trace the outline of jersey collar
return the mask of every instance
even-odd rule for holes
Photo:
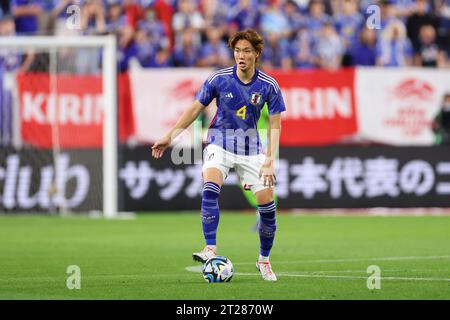
[[[255,73],[252,79],[249,83],[243,83],[239,78],[237,75],[237,65],[234,65],[233,70],[233,75],[236,80],[242,85],[247,86],[251,85],[257,80],[259,72],[258,68],[255,68]]]

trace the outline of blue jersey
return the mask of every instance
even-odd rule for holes
[[[23,34],[35,34],[38,30],[38,17],[33,15],[24,15],[26,16],[15,17],[16,32],[20,35]],[[10,3],[11,9],[15,9],[24,6],[34,5],[42,7],[42,0],[11,0]]]
[[[257,129],[257,125],[264,103],[267,102],[270,116],[286,110],[282,95],[280,88],[275,80],[263,72],[257,69],[252,80],[246,84],[240,81],[236,73],[236,66],[219,70],[211,75],[204,83],[202,87],[196,94],[196,99],[206,107],[216,98],[217,112],[209,127],[207,142],[217,145],[230,152],[241,155],[255,155],[261,153],[261,144]]]

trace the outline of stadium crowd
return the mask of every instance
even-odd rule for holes
[[[333,69],[354,65],[399,67],[403,66],[448,67],[450,52],[450,0],[240,0],[12,0],[1,2],[0,36],[33,34],[82,35],[114,34],[118,37],[119,67],[121,71],[128,70],[130,59],[135,58],[143,68],[178,67],[209,67],[220,68],[232,64],[232,53],[227,47],[227,38],[239,29],[254,28],[262,34],[266,43],[261,62],[264,69],[319,68]],[[95,69],[98,59],[89,59],[95,52],[86,50],[81,55],[78,51],[77,58],[64,60],[82,73]],[[70,28],[66,20],[77,12],[69,9],[71,5],[76,5],[79,9],[79,20]],[[369,7],[374,4],[378,5],[380,16],[379,22]],[[25,58],[20,62],[25,69],[32,63]],[[368,22],[376,28],[368,28]]]

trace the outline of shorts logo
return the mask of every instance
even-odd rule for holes
[[[259,93],[252,93],[250,103],[251,101],[251,104],[255,105],[259,105],[261,101],[262,97],[263,96]]]
[[[211,153],[208,157],[208,161],[212,160],[214,157],[214,153]]]

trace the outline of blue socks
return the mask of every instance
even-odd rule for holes
[[[276,229],[277,229],[275,213],[276,209],[275,203],[273,201],[263,205],[258,205],[258,210],[260,214],[259,228],[260,248],[260,255],[266,257],[270,256],[271,247],[272,249]]]
[[[206,245],[215,246],[216,244],[216,237],[219,221],[219,206],[218,202],[220,191],[220,186],[212,182],[206,182],[203,187],[203,194],[201,208],[202,227]],[[272,248],[277,227],[275,214],[276,210],[276,206],[273,201],[263,205],[258,205],[258,210],[260,214],[259,228],[260,248],[260,255],[264,257],[269,257]]]
[[[219,220],[219,207],[218,200],[220,192],[220,186],[212,182],[206,182],[203,187],[203,194],[201,207],[202,227],[206,245],[216,245],[216,236]]]

